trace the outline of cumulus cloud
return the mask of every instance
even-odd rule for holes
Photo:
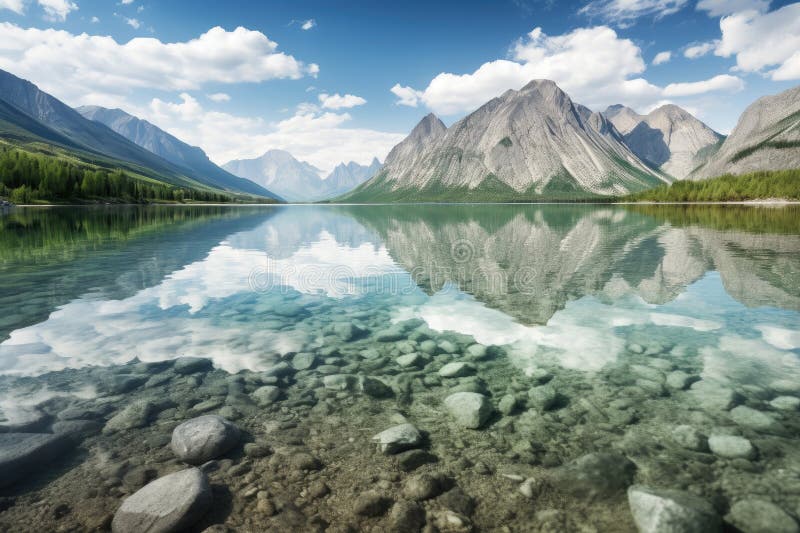
[[[397,104],[411,106],[424,105],[440,114],[449,115],[472,110],[509,89],[519,89],[533,79],[552,79],[577,101],[588,106],[598,108],[621,102],[633,107],[646,107],[668,96],[663,88],[652,84],[641,76],[646,67],[639,48],[631,40],[620,38],[614,30],[605,26],[581,28],[562,35],[548,36],[538,27],[513,46],[511,59],[501,59],[485,63],[472,73],[463,74],[443,73],[437,75],[423,91],[397,84],[391,90],[398,98]],[[718,90],[718,83],[706,85],[711,90]]]
[[[744,11],[753,10],[759,12],[764,12],[768,10],[770,2],[769,0],[700,0],[697,4],[696,9],[702,11],[706,11],[710,17],[718,17]]]
[[[719,41],[711,41],[709,42],[699,43],[688,46],[684,51],[684,57],[691,59],[695,59],[702,57],[715,50],[719,43]]]
[[[45,12],[46,18],[59,21],[64,21],[69,13],[78,9],[78,5],[70,0],[38,0],[39,4]]]
[[[794,3],[768,13],[760,13],[756,11],[749,11],[738,13],[722,18],[720,22],[722,37],[715,51],[716,55],[724,57],[736,56],[736,69],[743,72],[763,72],[774,80],[789,80],[800,79],[800,3]]]
[[[330,94],[322,93],[318,95],[318,97],[320,103],[323,108],[336,110],[346,108],[351,108],[366,104],[367,101],[364,98],[350,94],[341,95],[337,93],[332,95]]]
[[[313,19],[309,19],[304,21],[303,21],[301,25],[301,29],[306,31],[311,29],[315,27],[317,22]]]
[[[676,13],[687,4],[689,0],[594,0],[579,10],[580,14],[593,18],[597,18],[609,23],[624,27],[633,24],[639,17],[651,16],[657,19]]]
[[[0,0],[0,9],[7,9],[12,11],[18,14],[23,14],[25,6],[23,0]]]
[[[227,102],[231,100],[231,96],[225,93],[213,93],[215,94],[211,94],[207,95],[209,99],[215,102]]]
[[[350,114],[319,110],[314,107],[302,107],[292,116],[279,122],[269,122],[257,117],[245,117],[205,109],[194,97],[187,93],[182,93],[179,101],[166,101],[155,98],[145,109],[129,108],[129,112],[146,119],[188,143],[202,147],[214,161],[221,164],[231,160],[258,157],[270,148],[287,150],[299,159],[309,162],[327,173],[340,162],[352,160],[362,164],[369,164],[374,156],[383,159],[390,149],[404,138],[405,134],[385,132],[363,128],[347,127],[351,119]]]
[[[126,23],[127,24],[135,29],[139,29],[141,25],[141,23],[138,19],[134,18],[126,18],[124,19]]]
[[[672,54],[669,50],[657,53],[652,62],[653,65],[658,65],[666,63],[671,60]]]
[[[73,105],[94,103],[88,97],[126,94],[136,89],[149,88],[184,91],[200,89],[203,84],[211,82],[224,83],[257,82],[279,78],[298,79],[306,75],[316,76],[318,65],[305,63],[277,50],[278,45],[262,33],[241,27],[229,32],[220,27],[212,28],[198,37],[184,42],[166,43],[154,38],[135,38],[125,43],[119,43],[113,37],[71,33],[53,29],[24,28],[10,23],[0,23],[0,67],[32,81],[45,90]]]
[[[741,91],[744,87],[744,81],[735,76],[725,74],[716,76],[707,80],[697,82],[677,83],[673,83],[666,86],[663,92],[666,97],[678,97],[693,96],[714,91],[721,91],[736,92]]]

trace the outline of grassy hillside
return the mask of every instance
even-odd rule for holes
[[[32,138],[29,132],[23,132],[20,145],[10,143],[7,135],[0,137],[0,198],[6,198],[15,203],[119,202],[132,203],[157,202],[267,202],[265,198],[231,194],[188,181],[185,186],[169,184],[152,177],[152,171],[120,165],[107,158],[94,158],[84,152],[71,150]]]
[[[699,181],[678,181],[669,186],[664,186],[637,193],[621,198],[622,201],[644,202],[707,202],[740,201],[767,199],[774,199],[800,200],[800,169],[757,172],[738,176],[730,175]]]

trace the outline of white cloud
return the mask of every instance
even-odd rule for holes
[[[787,80],[800,79],[800,3],[794,3],[766,14],[750,11],[735,14],[721,19],[720,24],[722,38],[715,51],[716,55],[724,57],[736,56],[737,70],[745,72],[764,72],[774,80]]]
[[[700,0],[695,9],[708,12],[709,17],[716,17],[728,15],[739,12],[753,10],[760,12],[764,12],[768,10],[770,2],[769,0]]]
[[[710,79],[697,82],[675,83],[670,84],[665,87],[663,93],[667,97],[678,97],[693,96],[714,91],[721,91],[736,92],[741,91],[744,87],[744,82],[739,78],[735,76],[726,74],[716,76]]]
[[[689,0],[595,0],[580,9],[578,13],[594,18],[598,18],[607,22],[624,27],[634,23],[636,19],[646,16],[652,16],[658,19],[677,12],[687,4]]]
[[[139,29],[141,25],[141,23],[138,19],[134,18],[125,18],[125,20],[126,24],[127,24],[135,29]]]
[[[189,41],[166,43],[154,38],[135,38],[122,44],[109,36],[78,34],[52,29],[23,28],[11,23],[0,23],[0,67],[28,80],[72,105],[97,103],[88,99],[99,95],[119,97],[142,88],[183,91],[200,89],[206,82],[222,83],[258,82],[279,78],[299,79],[307,75],[315,76],[319,70],[317,65],[304,63],[287,54],[277,51],[277,44],[262,33],[241,27],[231,31],[216,27]]]
[[[135,0],[121,0],[121,4],[124,5],[128,5],[133,4]]]
[[[719,41],[711,41],[709,42],[699,43],[688,46],[684,51],[684,57],[691,59],[695,59],[702,57],[715,50],[719,43]]]
[[[668,62],[671,60],[672,54],[669,50],[657,53],[652,62],[653,65],[660,65]]]
[[[301,29],[306,31],[311,29],[315,27],[317,25],[315,20],[313,19],[310,19],[303,21],[301,25]]]
[[[64,21],[69,13],[78,9],[78,5],[70,0],[37,0],[39,5],[41,6],[45,13],[47,19],[59,21]]]
[[[23,0],[0,0],[0,9],[7,9],[12,11],[18,14],[23,14],[25,6]]]
[[[231,100],[231,96],[225,93],[213,93],[213,94],[206,95],[209,99],[215,102],[227,102]]]
[[[341,95],[337,93],[332,95],[324,93],[322,93],[317,96],[323,108],[336,110],[346,108],[351,108],[366,104],[367,101],[361,97],[349,94]]]
[[[95,24],[100,22],[100,20],[97,16],[93,16],[90,21],[91,23]]]
[[[367,165],[376,156],[382,160],[393,146],[400,142],[406,135],[399,133],[391,133],[361,128],[346,127],[351,118],[348,113],[323,112],[309,108],[299,109],[293,116],[281,121],[270,123],[260,118],[238,116],[220,112],[205,110],[197,100],[187,93],[182,93],[180,102],[169,102],[154,98],[147,108],[127,110],[132,113],[148,120],[188,143],[202,147],[216,163],[224,163],[230,160],[257,157],[269,149],[285,149],[299,159],[307,161],[327,173],[340,162],[352,160]]]
[[[519,89],[533,79],[549,79],[554,81],[576,101],[595,109],[621,102],[632,107],[647,107],[667,96],[662,88],[651,83],[640,76],[646,68],[639,48],[631,40],[619,38],[613,29],[603,26],[589,28],[580,28],[564,35],[548,36],[537,27],[523,40],[518,41],[512,49],[512,59],[501,59],[485,63],[472,73],[464,74],[441,73],[434,78],[423,91],[397,84],[391,90],[399,99],[397,104],[412,106],[422,104],[440,114],[449,115],[470,111],[509,89]],[[716,90],[717,83],[708,85],[709,90]]]

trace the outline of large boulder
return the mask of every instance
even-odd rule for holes
[[[224,418],[217,415],[205,415],[186,421],[175,428],[172,435],[171,448],[179,459],[189,464],[198,465],[215,458],[219,457],[227,452],[239,442],[240,432],[236,426]]]
[[[632,485],[627,492],[630,509],[637,527],[640,533],[713,533],[721,530],[722,522],[720,517],[710,503],[693,494],[681,491],[652,489],[641,485]]]
[[[797,522],[781,508],[771,502],[760,499],[749,499],[739,501],[733,504],[729,513],[726,517],[726,521],[736,527],[737,531],[744,533],[798,533],[800,529]]]
[[[15,483],[31,472],[39,469],[49,462],[69,449],[73,442],[64,434],[16,433],[1,433],[0,438],[0,488],[9,486]]]
[[[197,468],[191,468],[159,478],[148,484],[125,500],[115,515],[112,524],[112,532],[117,533],[165,533],[183,531],[196,523],[212,505],[212,492],[205,474]]]

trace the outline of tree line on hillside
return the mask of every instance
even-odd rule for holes
[[[181,202],[185,201],[230,202],[232,198],[225,194],[153,183],[131,177],[120,169],[95,168],[52,156],[32,153],[14,148],[0,147],[0,196],[19,204],[48,201],[91,200],[112,200],[136,203],[155,201]]]
[[[791,169],[778,171],[764,171],[741,175],[727,175],[711,179],[695,181],[681,180],[670,185],[644,191],[627,196],[621,199],[627,201],[676,202],[709,202],[742,201],[764,199],[773,199],[800,200],[800,169]]]

